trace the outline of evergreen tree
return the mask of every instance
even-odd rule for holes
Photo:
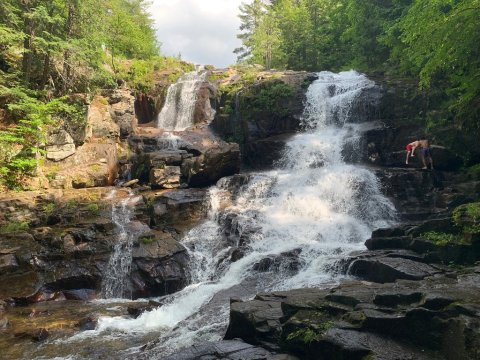
[[[234,50],[234,53],[237,54],[237,62],[245,61],[249,59],[255,46],[253,36],[267,10],[267,6],[263,0],[253,0],[251,4],[246,3],[242,3],[239,8],[240,12],[239,17],[241,21],[240,29],[241,33],[236,36],[242,41],[242,46]]]

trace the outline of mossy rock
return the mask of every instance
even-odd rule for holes
[[[334,319],[329,314],[322,311],[300,310],[285,323],[282,330],[281,339],[281,347],[294,353],[305,354],[309,353],[311,346],[319,342],[322,338],[326,331],[334,326]]]
[[[454,209],[453,214],[453,220],[456,225],[462,228],[464,233],[475,234],[480,234],[480,202],[470,203],[461,205]]]

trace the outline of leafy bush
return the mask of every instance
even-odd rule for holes
[[[51,214],[55,211],[56,207],[56,204],[54,203],[48,203],[43,206],[43,210],[47,215]]]
[[[421,236],[434,243],[438,245],[447,245],[460,242],[459,241],[459,239],[458,235],[450,234],[441,232],[432,231],[421,234]]]
[[[249,92],[246,95],[247,101],[245,101],[247,109],[251,112],[253,116],[258,113],[263,113],[268,112],[275,116],[284,116],[286,113],[286,109],[282,103],[289,100],[293,96],[294,92],[293,88],[289,85],[277,80],[278,81],[272,81],[261,85],[259,89],[251,88]]]
[[[97,216],[99,214],[100,208],[98,204],[94,203],[87,205],[87,209],[91,214],[92,215]]]
[[[30,226],[29,222],[25,221],[12,221],[0,227],[0,234],[9,233],[13,233],[28,230]]]
[[[467,173],[471,179],[480,180],[480,164],[477,164],[472,166],[467,169]]]
[[[46,141],[46,134],[50,127],[64,120],[75,122],[83,121],[85,114],[85,108],[77,102],[72,102],[70,98],[66,97],[57,98],[50,101],[42,101],[40,94],[21,87],[7,88],[0,86],[0,103],[6,103],[7,117],[12,123],[5,129],[0,131],[0,184],[12,188],[22,187],[22,179],[27,176],[34,175],[40,158],[44,153],[43,146]]]
[[[454,209],[452,217],[455,224],[463,229],[464,232],[475,234],[480,234],[480,202],[475,202],[461,205]]]
[[[161,75],[162,70],[175,70],[167,74],[167,79],[169,83],[173,83],[177,81],[180,76],[187,72],[192,71],[195,69],[194,65],[172,57],[157,56],[147,59],[137,59],[129,60],[125,59],[119,62],[117,76],[127,82],[129,86],[138,91],[147,92],[151,90],[159,79]]]
[[[310,343],[315,340],[317,340],[319,334],[318,334],[314,331],[312,329],[306,328],[302,328],[304,329],[299,329],[291,333],[287,336],[287,340],[290,341],[299,341],[306,344]]]

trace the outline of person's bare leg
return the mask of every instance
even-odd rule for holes
[[[422,169],[427,169],[427,167],[425,155],[422,154],[422,162],[424,166]]]
[[[406,163],[408,166],[408,161],[410,153],[410,151],[407,151],[406,159]]]

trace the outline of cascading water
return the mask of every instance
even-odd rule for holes
[[[289,142],[276,171],[240,175],[220,180],[216,187],[210,188],[210,209],[208,219],[188,233],[182,241],[190,256],[190,285],[180,292],[157,299],[164,305],[135,319],[113,315],[125,313],[125,300],[106,299],[84,304],[95,308],[95,314],[104,314],[98,321],[97,329],[79,332],[72,337],[48,340],[33,348],[24,358],[43,360],[49,358],[82,360],[103,358],[116,359],[162,359],[181,348],[211,340],[219,340],[224,335],[228,319],[230,297],[250,298],[259,292],[305,287],[329,287],[346,277],[336,270],[342,259],[353,250],[362,249],[364,241],[374,228],[384,226],[396,219],[393,205],[380,193],[377,179],[368,169],[349,163],[344,159],[356,159],[350,154],[356,152],[366,116],[361,111],[375,85],[363,76],[353,71],[339,74],[320,73],[319,78],[308,90],[308,99],[304,115],[304,133],[296,135]],[[130,266],[131,256],[126,256],[135,240],[130,235],[137,236],[141,230],[132,219],[131,209],[135,196],[129,195],[111,212],[118,229],[118,255],[113,256],[105,272],[107,276]],[[113,276],[116,282],[102,287],[105,297],[125,297],[125,274],[129,270],[123,270]],[[178,146],[176,137],[165,139],[165,148]],[[120,245],[125,235],[126,245]],[[123,257],[128,261],[117,260]]]
[[[168,89],[165,103],[158,117],[157,127],[170,131],[182,131],[193,125],[193,119],[198,96],[198,91],[203,82],[207,80],[208,74],[205,70],[199,69],[199,70],[187,73],[180,78],[176,83],[171,85]]]
[[[112,207],[112,220],[117,229],[117,236],[114,247],[107,266],[102,284],[102,296],[107,299],[116,298],[122,298],[126,296],[125,292],[127,277],[130,271],[132,260],[132,248],[135,240],[141,235],[142,227],[131,227],[131,220],[134,212],[133,205],[141,199],[129,190],[127,197]],[[112,198],[116,195],[117,191],[114,189],[110,195]]]
[[[223,179],[210,190],[210,211],[208,219],[201,225],[189,232],[182,242],[188,248],[191,261],[191,284],[183,290],[164,299],[164,305],[135,319],[105,317],[100,319],[96,333],[111,332],[128,335],[157,330],[161,339],[150,346],[150,350],[142,355],[146,358],[160,358],[192,343],[220,339],[228,322],[228,299],[233,296],[247,298],[260,291],[327,286],[338,282],[342,275],[335,271],[335,265],[351,251],[361,249],[374,228],[385,226],[395,219],[394,207],[381,193],[377,179],[371,171],[360,166],[344,163],[345,147],[352,148],[360,137],[359,125],[350,122],[356,115],[351,108],[365,89],[373,88],[375,84],[362,75],[351,71],[338,74],[322,72],[308,90],[304,121],[305,132],[295,136],[290,140],[278,170],[248,175],[249,181],[232,196],[229,192],[231,179]]]

